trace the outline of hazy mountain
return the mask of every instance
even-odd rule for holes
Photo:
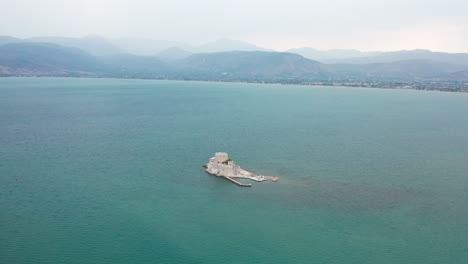
[[[107,40],[101,37],[95,36],[86,36],[88,37],[78,38],[56,37],[37,37],[26,39],[24,41],[37,42],[45,42],[52,43],[64,46],[72,47],[81,49],[85,51],[94,55],[108,55],[125,53],[125,51],[116,46]]]
[[[326,64],[326,68],[331,74],[331,76],[345,78],[367,79],[371,79],[375,80],[379,79],[408,80],[429,79],[441,75],[468,69],[468,65],[444,63],[430,60],[406,60],[402,61],[383,63],[359,64]]]
[[[93,75],[101,71],[99,60],[95,57],[79,49],[66,47],[49,43],[40,43],[23,42],[19,43],[11,43],[0,46],[0,66],[2,66],[2,75],[28,75],[32,74],[43,75],[69,75],[75,73],[88,73]]]
[[[404,50],[402,51],[384,52],[364,57],[360,57],[335,59],[323,60],[324,62],[329,63],[344,63],[361,64],[380,63],[384,63],[400,61],[405,60],[428,60],[437,61],[445,63],[458,64],[468,64],[468,53],[456,53],[434,52],[427,50]]]
[[[239,50],[240,51],[265,51],[265,49],[246,42],[228,39],[221,39],[196,46],[197,45],[190,45],[185,43],[172,41],[148,39],[130,38],[123,39],[115,39],[113,42],[127,52],[138,55],[156,55],[170,49],[176,48],[187,51],[191,53],[207,53],[229,51]]]
[[[156,57],[148,56],[141,56],[126,54],[121,55],[116,55],[100,57],[100,63],[105,66],[106,72],[109,76],[123,77],[136,78],[160,78],[165,76],[165,73],[172,71],[172,66],[166,63],[160,59]]]
[[[307,58],[320,61],[324,60],[337,59],[365,57],[370,56],[376,55],[380,52],[362,52],[357,50],[347,49],[322,50],[313,49],[312,48],[305,47],[301,48],[290,49],[286,52],[295,53],[301,55]]]
[[[23,42],[21,43],[12,43],[0,46],[0,75],[21,75],[70,76],[108,76],[138,78],[159,78],[161,72],[169,71],[172,68],[156,57],[148,57],[125,54],[102,56],[94,56],[80,49],[62,46],[56,44],[48,43]]]
[[[439,79],[456,81],[465,82],[467,82],[466,86],[468,83],[468,69],[466,70],[464,70],[438,76]]]
[[[234,51],[268,51],[265,49],[257,46],[246,42],[236,40],[228,39],[220,39],[215,41],[206,43],[199,46],[194,47],[188,50],[194,53],[211,53],[215,52]]]
[[[427,50],[407,50],[387,52],[363,52],[356,50],[330,50],[324,51],[311,48],[300,48],[298,49],[290,49],[288,52],[296,53],[305,57],[329,64],[364,64],[387,63],[402,61],[418,60],[435,61],[452,64],[468,64],[468,53],[456,53],[434,52]]]
[[[0,75],[15,76],[43,75],[50,76],[91,76],[141,78],[157,78],[240,81],[269,81],[290,82],[332,80],[358,80],[362,81],[373,80],[407,81],[430,80],[467,80],[468,64],[458,64],[429,60],[415,59],[392,62],[364,64],[324,64],[292,53],[255,51],[236,51],[193,54],[183,59],[173,60],[163,60],[155,56],[140,56],[125,54],[102,56],[94,56],[82,50],[48,43],[18,42],[0,45]],[[174,48],[166,51],[169,55],[172,51],[178,56],[182,53],[188,55],[186,51]],[[463,61],[464,53],[460,58],[455,58],[454,61]]]
[[[0,36],[0,45],[2,45],[10,43],[22,42],[23,40],[21,39],[9,36]]]
[[[157,57],[167,61],[170,61],[183,59],[188,57],[193,54],[192,53],[183,49],[176,47],[171,47],[160,52],[156,55]]]
[[[0,36],[0,45],[3,44],[17,42],[33,42],[52,43],[64,46],[79,48],[94,55],[102,56],[128,53],[141,56],[152,56],[157,55],[169,59],[179,59],[185,57],[191,53],[208,53],[230,51],[266,51],[268,50],[249,43],[230,39],[221,39],[199,45],[191,45],[181,42],[162,40],[135,38],[125,38],[109,40],[98,36],[89,36],[80,38],[58,37],[53,36],[49,37],[37,37],[22,39],[6,36]]]
[[[180,62],[180,66],[186,74],[207,74],[212,77],[219,78],[243,78],[247,79],[258,78],[264,78],[268,80],[282,78],[307,75],[312,76],[320,75],[323,71],[319,62],[313,61],[296,54],[275,52],[251,51],[233,51],[229,52],[209,53],[195,54]]]
[[[129,53],[137,55],[146,56],[153,56],[165,50],[170,48],[175,47],[186,50],[190,50],[193,46],[180,42],[171,41],[163,40],[147,39],[141,38],[122,38],[120,39],[116,39],[112,40],[114,44],[118,46],[122,49]]]
[[[350,79],[359,80],[382,80],[409,81],[435,79],[439,76],[466,70],[468,70],[468,65],[447,63],[430,60],[408,60],[385,63],[361,64],[323,64],[317,61],[310,60],[296,54],[276,52],[245,52],[238,51],[234,52],[228,52],[201,54],[195,54],[186,59],[181,62],[185,70],[189,69],[192,71],[184,73],[194,73],[202,75],[209,73],[211,78],[239,79],[243,79],[247,80],[259,78],[265,80],[291,79],[318,80],[330,79],[341,80],[346,80]]]

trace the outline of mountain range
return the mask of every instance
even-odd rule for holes
[[[209,53],[229,51],[273,51],[246,42],[224,38],[198,45],[190,45],[186,43],[162,40],[131,38],[133,39],[107,39],[99,36],[91,35],[82,38],[60,37],[37,37],[21,39],[9,36],[0,36],[0,45],[9,43],[28,42],[45,42],[65,46],[79,48],[93,55],[100,56],[128,53],[141,56],[160,56],[164,59],[178,59],[187,57],[192,54],[197,53]],[[417,50],[408,50],[384,52],[379,51],[367,52],[350,49],[320,50],[308,47],[285,50],[285,52],[298,54],[306,58],[330,64],[339,64],[343,63],[358,64],[383,63],[405,60],[431,60],[457,64],[468,64],[468,53],[457,53],[435,52],[421,49]]]
[[[303,56],[307,58],[324,62],[328,60],[354,58],[369,57],[375,55],[380,54],[380,52],[363,52],[358,50],[348,49],[340,49],[324,50],[320,50],[308,47],[303,47],[301,48],[296,48],[287,50],[286,52],[295,53]]]
[[[187,53],[207,53],[238,50],[239,51],[268,51],[268,50],[249,43],[225,38],[197,45],[190,45],[185,43],[172,41],[149,39],[140,39],[136,38],[126,39],[107,39],[99,36],[91,35],[80,38],[62,37],[57,36],[39,37],[26,38],[22,39],[9,36],[0,36],[0,45],[9,43],[28,42],[43,42],[56,44],[64,46],[79,48],[87,52],[97,56],[127,53],[142,56],[154,56],[167,50],[174,49]]]
[[[221,40],[194,47],[168,47],[150,56],[135,55],[109,40],[95,36],[76,39],[72,38],[52,37],[21,39],[4,36],[0,38],[0,76],[83,76],[139,78],[154,78],[239,81],[305,82],[339,80],[348,81],[363,81],[376,80],[399,81],[442,80],[462,82],[468,81],[468,54],[435,52],[423,50],[388,52],[363,52],[351,50],[333,50],[323,52],[308,48],[298,49],[281,52],[270,51],[244,42],[228,40]],[[320,59],[312,60],[313,55]]]
[[[112,43],[108,40],[104,38],[97,36],[88,36],[81,38],[57,37],[58,36],[44,37],[36,37],[23,39],[6,36],[0,36],[0,45],[4,44],[13,43],[26,43],[30,42],[35,43],[50,43],[68,47],[72,47],[81,49],[91,54],[96,56],[126,53],[126,51]]]

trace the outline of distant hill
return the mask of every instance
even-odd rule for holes
[[[96,56],[80,49],[49,43],[23,42],[15,42],[7,44],[0,45],[0,76],[86,76],[109,77],[208,80],[241,81],[291,82],[295,83],[319,81],[375,81],[382,80],[394,82],[402,81],[439,80],[467,81],[468,64],[462,64],[423,59],[413,59],[388,62],[363,64],[325,64],[293,53],[260,51],[232,51],[209,53],[190,54],[182,49],[174,48],[161,53],[167,55],[166,59],[154,56],[140,56],[128,54],[122,54],[102,56]],[[458,57],[451,53],[448,60],[446,54],[429,53],[433,57],[441,56],[449,61],[464,62],[464,53]],[[167,59],[170,55],[174,59]]]
[[[443,63],[468,65],[468,53],[457,53],[435,52],[421,49],[417,50],[407,50],[387,52],[363,52],[356,50],[328,50],[324,51],[311,48],[299,48],[297,49],[290,49],[288,52],[299,54],[307,58],[319,61],[323,63],[332,64],[364,64],[387,63],[391,63],[401,61],[420,60],[431,61],[435,61]]]
[[[116,55],[100,57],[100,62],[104,67],[108,76],[120,77],[135,78],[164,78],[168,72],[172,72],[172,66],[166,63],[160,59],[156,57],[148,56],[139,56],[127,54],[120,55]]]
[[[207,75],[218,78],[244,78],[248,79],[263,78],[267,79],[290,78],[297,76],[305,76],[303,75],[313,76],[320,75],[323,71],[319,62],[309,60],[299,55],[290,53],[255,51],[232,51],[228,52],[210,53],[195,54],[180,62],[179,66],[185,73]]]
[[[429,79],[437,77],[437,76],[468,69],[468,65],[444,63],[430,60],[405,60],[401,61],[382,63],[360,64],[327,64],[326,66],[327,70],[331,73],[330,76],[343,78],[360,79],[371,79],[376,80],[380,79],[393,80],[414,80]]]
[[[285,52],[288,52],[298,54],[310,59],[315,60],[321,61],[335,59],[357,58],[362,57],[366,57],[376,55],[380,52],[362,52],[357,50],[347,49],[322,50],[320,50],[306,47],[302,48],[289,49]]]
[[[468,69],[466,70],[464,70],[450,73],[438,76],[437,78],[440,79],[445,80],[449,80],[463,82],[467,82],[468,85]]]
[[[43,42],[52,43],[64,46],[78,48],[96,56],[111,55],[126,53],[124,50],[116,46],[109,41],[101,37],[95,36],[87,36],[89,37],[78,38],[56,37],[37,37],[26,39],[23,41],[36,42]]]
[[[211,53],[229,51],[268,51],[265,49],[257,46],[246,42],[236,40],[228,39],[220,39],[215,41],[206,43],[199,46],[194,47],[188,50],[194,53]]]
[[[347,58],[327,59],[322,62],[329,63],[343,63],[360,64],[381,63],[385,63],[401,61],[406,60],[425,60],[436,61],[444,63],[457,64],[468,64],[468,53],[454,53],[438,52],[434,52],[427,50],[406,50],[401,51],[385,52],[374,54],[370,54],[370,56],[364,56],[351,58]]]
[[[185,43],[172,41],[149,39],[128,38],[124,39],[117,39],[112,41],[122,49],[132,54],[150,56],[159,55],[159,53],[166,53],[167,50],[178,49],[193,53],[208,53],[230,51],[266,51],[266,49],[257,46],[249,43],[236,40],[226,39],[221,39],[199,45],[190,45]]]
[[[13,43],[22,42],[23,40],[18,38],[7,36],[0,36],[0,45],[8,44],[9,43]]]
[[[97,58],[79,49],[71,48],[49,43],[42,43],[21,42],[17,43],[11,43],[0,46],[0,66],[2,66],[1,75],[59,75],[64,76],[68,75],[81,74],[94,75],[102,71],[102,69]]]
[[[81,49],[91,54],[98,56],[120,54],[126,52],[105,39],[101,37],[95,36],[91,36],[80,38],[54,37],[37,37],[21,39],[8,36],[0,36],[0,45],[11,43],[25,42],[44,43],[51,43],[63,46],[76,48]]]
[[[160,40],[156,39],[136,38],[121,38],[119,39],[113,39],[112,41],[115,45],[119,47],[128,53],[140,56],[154,56],[163,51],[170,48],[175,47],[185,50],[189,51],[192,47],[188,44],[174,41]]]
[[[94,56],[82,50],[49,43],[22,42],[20,43],[11,43],[0,46],[0,75],[7,76],[29,76],[33,75],[56,76],[107,76],[137,78],[157,78],[161,77],[161,73],[168,72],[172,67],[155,57],[140,56],[125,54],[102,56]]]
[[[162,60],[171,61],[184,59],[192,55],[192,53],[183,49],[176,47],[172,47],[159,52],[156,56]]]

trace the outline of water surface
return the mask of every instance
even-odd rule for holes
[[[0,83],[0,263],[381,263],[466,263],[468,256],[468,104],[468,94],[395,90],[226,83],[93,79],[3,78]],[[226,151],[242,167],[261,174],[279,176],[278,183],[254,183],[254,188],[240,188],[224,180],[207,175],[200,166],[217,151]]]

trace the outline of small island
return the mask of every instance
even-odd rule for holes
[[[251,184],[244,184],[234,179],[235,178],[240,178],[252,180],[259,182],[270,180],[269,181],[277,182],[280,179],[278,177],[259,175],[254,174],[241,168],[240,166],[236,165],[234,161],[230,159],[227,153],[223,152],[216,152],[214,157],[210,158],[208,163],[202,167],[206,168],[206,172],[212,175],[225,178],[239,186],[244,187],[251,187]]]

